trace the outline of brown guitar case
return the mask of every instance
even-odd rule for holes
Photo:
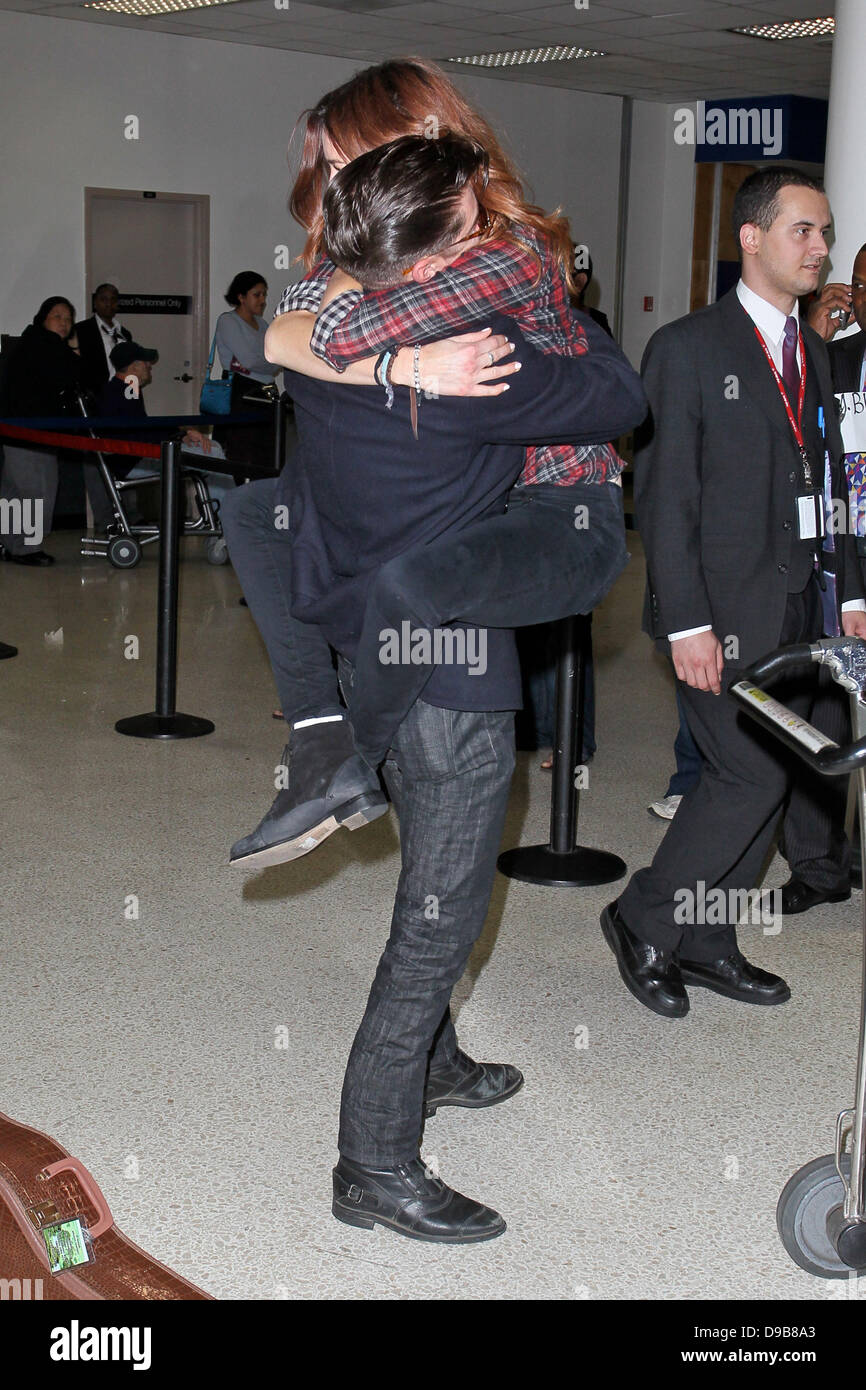
[[[117,1228],[104,1196],[87,1168],[50,1137],[0,1114],[0,1275],[3,1281],[1,1297],[53,1300],[208,1300],[212,1297],[140,1249]],[[92,1242],[93,1262],[53,1274],[41,1228],[80,1216]]]

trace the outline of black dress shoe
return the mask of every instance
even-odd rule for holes
[[[821,903],[837,903],[849,900],[851,895],[850,887],[834,893],[828,893],[814,888],[795,876],[781,888],[781,902],[783,915],[792,915],[804,912]]]
[[[4,548],[3,557],[7,562],[30,566],[52,566],[55,562],[54,557],[41,550],[31,551],[24,553],[14,553]]]
[[[439,1107],[449,1105],[470,1108],[484,1108],[498,1104],[514,1095],[524,1085],[524,1077],[517,1068],[510,1064],[476,1062],[459,1049],[454,1064],[449,1068],[429,1071],[425,1095],[425,1118],[431,1117]]]
[[[614,901],[601,913],[601,926],[605,939],[616,957],[622,979],[633,996],[652,1011],[664,1017],[675,1018],[683,1017],[689,1010],[689,1000],[677,965],[671,953],[661,951],[636,937],[627,926],[619,912],[618,901]]]
[[[351,726],[346,718],[292,730],[291,742],[284,751],[283,762],[288,769],[289,786],[279,792],[267,814],[252,833],[235,843],[230,852],[230,863],[253,867],[288,862],[308,853],[342,825],[353,831],[387,813],[388,803],[375,772],[354,750]]]
[[[429,1242],[458,1244],[478,1242],[496,1237],[506,1230],[506,1222],[497,1212],[451,1189],[429,1172],[420,1158],[390,1169],[374,1169],[361,1166],[341,1157],[333,1172],[333,1215],[341,1222],[369,1230],[377,1223],[408,1237]]]
[[[680,959],[679,964],[683,981],[688,984],[707,988],[719,994],[739,1001],[761,1005],[778,1005],[790,1000],[790,989],[782,978],[768,973],[752,965],[738,951],[729,957],[710,962],[697,962]]]
[[[0,660],[8,659],[17,656],[18,652],[17,648],[8,644],[0,642]]]

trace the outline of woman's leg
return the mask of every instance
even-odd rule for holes
[[[224,499],[220,516],[231,559],[253,617],[264,640],[287,724],[312,717],[342,714],[342,708],[330,648],[320,629],[295,619],[291,611],[291,537],[289,531],[275,526],[276,479],[269,478],[230,489]]]
[[[351,713],[357,750],[374,767],[384,758],[394,733],[428,681],[437,662],[451,660],[462,647],[458,641],[435,640],[443,625],[459,622],[487,627],[517,627],[555,620],[572,613],[592,611],[627,563],[621,489],[612,484],[578,484],[567,487],[531,487],[514,490],[506,514],[491,517],[448,539],[412,549],[383,567],[371,587],[355,667],[355,705]],[[475,647],[479,659],[484,649],[482,632]]]

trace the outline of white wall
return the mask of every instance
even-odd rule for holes
[[[355,61],[0,11],[0,51],[4,52],[0,102],[0,157],[2,276],[0,287],[0,330],[19,333],[46,294],[65,293],[84,315],[83,187],[95,186],[209,194],[211,198],[211,317],[225,308],[221,295],[234,272],[254,267],[269,277],[272,308],[281,286],[301,272],[274,271],[274,246],[285,242],[297,254],[304,240],[287,211],[286,139],[299,112],[363,65]],[[527,176],[537,200],[549,208],[560,202],[573,218],[576,239],[591,245],[600,281],[601,303],[611,310],[615,255],[620,100],[616,98],[461,75],[458,80],[468,96],[490,116]],[[140,140],[124,139],[124,118],[132,113],[140,119]]]
[[[673,139],[675,106],[635,101],[633,108],[628,224],[625,263],[624,302],[622,346],[632,362],[638,365],[649,337],[658,327],[689,312],[695,167],[693,146],[675,144]],[[644,296],[653,296],[653,312],[643,311]]]

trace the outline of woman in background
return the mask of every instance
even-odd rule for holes
[[[13,417],[50,417],[74,413],[74,392],[83,388],[83,368],[79,356],[68,346],[76,316],[71,301],[59,295],[44,300],[12,351],[3,378],[0,414]],[[8,517],[18,512],[23,521],[14,534],[8,529],[2,536],[2,558],[15,563],[32,566],[49,566],[55,559],[41,548],[43,538],[51,531],[58,484],[57,450],[7,441],[4,446],[0,500],[20,506],[3,508]]]
[[[244,271],[235,275],[224,296],[231,308],[219,316],[216,327],[216,352],[225,376],[234,372],[231,401],[232,415],[267,410],[267,423],[260,425],[215,427],[214,437],[223,447],[228,458],[234,461],[248,462],[260,469],[269,469],[273,466],[274,443],[272,402],[264,395],[264,388],[273,386],[280,369],[264,358],[264,338],[269,323],[264,317],[268,288],[265,278],[255,271]],[[211,482],[211,492],[219,498],[232,484],[226,475],[218,475],[215,488]],[[262,405],[245,398],[262,397]]]

